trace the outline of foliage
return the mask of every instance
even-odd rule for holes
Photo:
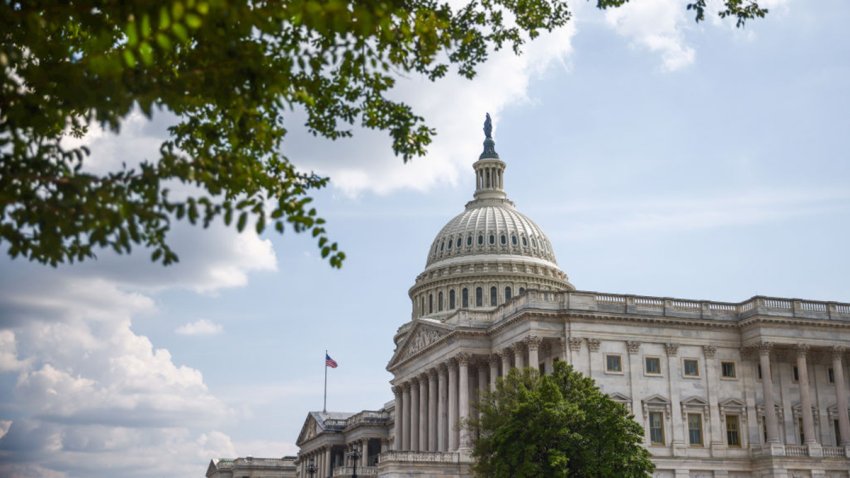
[[[398,75],[417,73],[436,81],[452,68],[469,79],[491,50],[507,47],[519,54],[524,41],[565,24],[571,17],[564,0],[471,0],[457,8],[435,0],[167,0],[1,0],[0,5],[0,215],[0,243],[6,243],[10,255],[53,265],[92,258],[99,247],[128,254],[134,244],[150,248],[153,260],[169,264],[178,258],[165,239],[173,219],[208,225],[218,217],[242,231],[251,222],[259,233],[272,224],[277,231],[310,232],[333,267],[340,267],[345,255],[328,239],[323,221],[310,206],[312,192],[327,185],[329,179],[296,170],[280,149],[287,132],[282,119],[296,107],[306,111],[306,127],[312,134],[332,139],[350,136],[352,125],[389,132],[394,153],[406,160],[423,155],[435,132],[409,106],[386,97]],[[62,135],[81,137],[93,123],[115,132],[136,107],[149,117],[159,108],[178,116],[156,157],[106,173],[87,167],[88,148],[69,148]],[[725,0],[726,15],[735,15],[741,21],[765,14],[748,0]],[[598,0],[599,8],[618,7],[625,0]],[[688,5],[702,20],[704,1]]]
[[[542,376],[534,369],[511,370],[505,378],[498,380],[496,391],[486,394],[479,405],[480,416],[469,421],[472,436],[478,435],[473,450],[475,475],[483,477],[559,477],[628,478],[647,477],[654,470],[648,453],[642,446],[644,429],[630,417],[624,406],[613,401],[600,391],[591,378],[585,377],[563,362],[556,362],[554,374]]]

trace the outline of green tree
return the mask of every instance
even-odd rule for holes
[[[643,445],[643,428],[634,421],[625,408],[602,393],[591,378],[585,377],[563,362],[556,362],[554,374],[542,376],[534,369],[513,370],[503,379],[499,379],[495,392],[485,394],[479,405],[480,416],[470,419],[468,425],[474,440],[473,455],[476,461],[473,469],[476,476],[497,478],[548,477],[629,478],[648,477],[654,468]]]
[[[310,206],[312,192],[327,185],[329,179],[297,170],[279,151],[286,135],[283,118],[296,107],[307,112],[306,129],[329,140],[350,136],[352,125],[389,132],[394,152],[405,161],[424,154],[435,132],[409,106],[386,97],[398,75],[421,74],[434,81],[454,69],[469,79],[491,50],[509,47],[518,55],[524,42],[567,23],[571,15],[564,0],[474,0],[455,8],[435,0],[0,0],[0,225],[0,241],[11,256],[52,264],[91,258],[100,247],[128,254],[134,244],[149,248],[153,260],[169,264],[178,258],[165,240],[172,221],[184,219],[207,226],[217,217],[241,231],[250,225],[260,233],[270,224],[281,234],[285,228],[312,234],[332,266],[340,267],[345,255],[328,239],[323,221]],[[116,132],[135,107],[149,116],[159,108],[178,116],[156,157],[106,173],[95,173],[86,167],[87,148],[67,148],[60,142],[63,135],[82,136],[92,123]],[[750,0],[726,0],[721,16],[735,15],[740,22],[766,13]],[[698,0],[687,5],[701,21],[706,2]],[[626,0],[597,0],[598,8],[617,7]],[[195,193],[174,193],[175,183]]]

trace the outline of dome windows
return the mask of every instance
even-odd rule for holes
[[[461,307],[466,308],[470,307],[469,306],[469,293],[467,288],[463,288],[462,290],[462,294]]]
[[[462,239],[460,236],[457,238],[456,247],[459,249],[461,247],[462,243]]]
[[[484,238],[483,234],[479,234],[478,239],[478,244],[479,246],[484,244]]]
[[[489,244],[491,245],[495,245],[495,234],[490,234],[489,237]]]
[[[456,303],[456,296],[455,291],[456,290],[452,289],[449,292],[449,310],[451,310],[455,309]]]
[[[497,300],[497,289],[494,285],[490,290],[490,305],[492,306],[496,306],[498,301]]]
[[[477,287],[476,290],[476,306],[478,307],[482,307],[483,305],[483,290],[481,287]]]
[[[443,311],[443,300],[444,296],[442,291],[438,293],[438,311]]]
[[[509,287],[505,287],[504,295],[505,299],[505,302],[507,302],[511,300],[512,296],[512,291],[510,287],[508,286]]]
[[[512,245],[516,246],[518,243],[517,236],[515,235],[511,235]]]
[[[452,238],[448,238],[447,243],[447,249],[450,250],[452,249]]]
[[[444,239],[441,243],[440,248],[441,253],[444,250],[445,246],[445,241]]]
[[[500,238],[501,245],[507,245],[507,238],[505,234],[502,234]]]
[[[433,313],[433,294],[429,294],[428,301],[428,314]]]
[[[524,235],[522,238],[522,243],[523,247],[528,247],[528,242],[526,237]]]
[[[467,236],[467,246],[472,246],[473,238],[471,234]]]

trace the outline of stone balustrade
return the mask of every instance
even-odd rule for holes
[[[353,476],[354,471],[354,467],[335,467],[332,476],[337,477],[349,477]],[[378,468],[373,466],[361,467],[357,466],[357,476],[378,476]]]
[[[381,454],[379,457],[379,463],[461,463],[461,454],[457,452],[433,452],[411,451],[388,451]]]

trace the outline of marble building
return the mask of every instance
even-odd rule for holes
[[[358,474],[388,477],[429,476],[469,476],[471,438],[458,424],[472,413],[480,391],[494,388],[496,379],[512,367],[536,367],[546,374],[557,360],[566,361],[595,380],[605,393],[628,408],[645,430],[645,444],[656,465],[655,478],[850,478],[850,423],[848,419],[848,372],[845,365],[850,347],[850,304],[757,296],[738,303],[614,294],[577,290],[558,266],[550,242],[539,226],[518,211],[504,191],[505,164],[496,152],[487,118],[483,153],[473,166],[477,183],[473,200],[438,233],[428,252],[426,265],[409,291],[412,306],[411,317],[395,334],[395,351],[388,364],[395,399],[376,409],[352,413],[309,412],[297,441],[300,450],[295,464],[298,477],[351,476],[356,465]]]

